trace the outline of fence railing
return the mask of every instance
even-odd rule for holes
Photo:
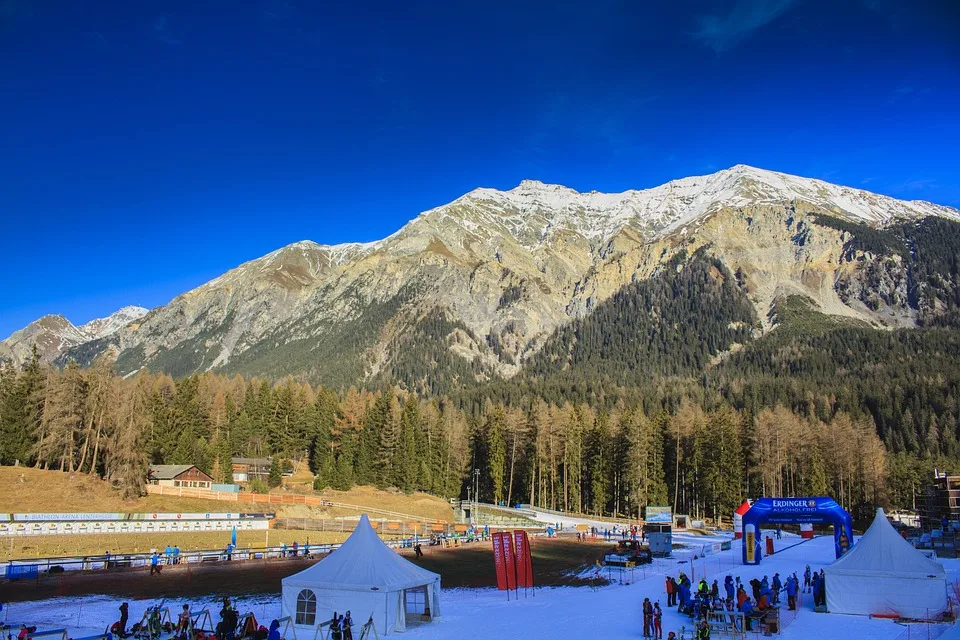
[[[312,506],[342,508],[365,513],[421,522],[446,524],[446,521],[422,516],[328,500],[318,496],[310,496],[302,494],[264,494],[249,492],[219,492],[200,488],[174,487],[150,484],[146,486],[147,494],[163,495],[241,503],[266,504],[300,504]]]
[[[83,570],[108,570],[149,567],[152,562],[152,553],[127,553],[121,554],[38,558],[27,560],[12,560],[1,563],[3,574],[8,580],[35,579],[42,573]],[[313,544],[299,544],[296,550],[290,545],[276,545],[259,547],[237,548],[230,551],[223,549],[214,549],[194,551],[181,551],[180,556],[168,556],[161,553],[158,564],[162,567],[189,565],[197,566],[206,563],[222,563],[302,557],[307,556],[313,557],[325,555],[338,548],[343,543]],[[467,536],[455,536],[441,532],[441,536],[433,536],[433,545],[429,534],[409,534],[405,536],[384,540],[386,545],[395,550],[411,548],[419,541],[425,550],[431,548],[454,548],[463,546],[468,540],[481,541],[480,537],[469,540]]]
[[[468,525],[435,524],[416,522],[400,522],[383,519],[370,519],[370,523],[381,536],[397,536],[402,537],[418,535],[422,537],[441,534],[453,535],[458,533],[462,534],[468,531]],[[278,529],[326,532],[351,532],[357,527],[358,521],[336,519],[277,518],[273,522],[273,528]]]

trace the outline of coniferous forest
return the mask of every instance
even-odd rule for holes
[[[918,329],[880,330],[849,319],[820,314],[806,298],[781,298],[770,312],[774,329],[757,338],[759,324],[737,274],[702,252],[679,256],[655,277],[628,285],[589,314],[556,331],[514,378],[472,377],[471,365],[443,347],[452,326],[439,311],[426,314],[388,373],[359,386],[323,387],[303,377],[277,380],[207,373],[178,377],[144,371],[126,379],[116,376],[105,358],[84,369],[72,362],[60,367],[41,365],[36,356],[22,368],[0,363],[0,462],[94,474],[112,481],[127,497],[141,494],[148,464],[195,464],[219,481],[230,480],[230,456],[268,456],[307,463],[316,476],[315,488],[372,484],[467,498],[474,469],[480,470],[480,499],[599,514],[640,515],[646,505],[671,505],[679,512],[707,518],[730,514],[744,497],[830,494],[858,517],[869,518],[875,506],[909,507],[934,470],[960,471],[960,331],[956,331],[958,225],[932,222],[849,237],[850,251],[892,251],[906,261],[907,291],[918,311]],[[850,289],[849,294],[871,304],[872,292]]]

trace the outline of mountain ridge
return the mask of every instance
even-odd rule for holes
[[[890,303],[867,304],[866,267],[886,258],[845,250],[851,231],[817,223],[818,217],[835,217],[856,228],[885,228],[931,217],[960,221],[958,210],[922,201],[903,201],[861,190],[741,165],[712,174],[679,179],[649,189],[602,195],[526,179],[508,192],[480,187],[452,201],[419,214],[393,234],[375,242],[323,245],[305,239],[244,263],[158,307],[138,321],[86,342],[61,344],[54,358],[75,358],[86,363],[101,353],[116,352],[118,370],[125,375],[145,366],[180,375],[212,369],[265,374],[313,371],[322,380],[335,363],[313,364],[310,353],[328,360],[339,352],[349,352],[360,380],[383,375],[399,357],[397,350],[414,348],[396,339],[428,318],[449,332],[439,340],[477,376],[513,376],[558,328],[587,314],[627,284],[655,276],[678,252],[706,249],[741,280],[765,331],[773,326],[767,319],[775,300],[794,294],[811,298],[822,310],[884,327],[915,325],[918,315],[905,296],[886,296]],[[265,362],[288,345],[294,345],[300,370]],[[886,272],[903,268],[884,262]],[[892,280],[883,287],[903,287]]]
[[[150,311],[142,307],[128,305],[102,318],[96,318],[78,327],[61,314],[49,314],[45,315],[12,334],[0,343],[0,356],[22,363],[31,357],[33,346],[37,344],[39,359],[44,362],[53,361],[61,353],[69,349],[97,340],[109,337],[121,329],[134,323]]]

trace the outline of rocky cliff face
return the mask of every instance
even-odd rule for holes
[[[130,326],[135,328],[138,320],[149,312],[141,307],[127,306],[104,318],[98,318],[78,327],[61,315],[47,315],[33,322],[26,327],[16,332],[0,343],[0,357],[19,363],[29,360],[35,345],[41,361],[50,363],[71,349],[94,341],[107,338],[123,328]]]
[[[436,374],[477,379],[513,375],[558,327],[586,314],[626,284],[655,275],[678,251],[704,248],[736,274],[766,329],[771,304],[779,297],[798,293],[812,299],[824,312],[855,317],[877,326],[911,326],[917,319],[890,257],[850,249],[848,231],[817,222],[822,216],[867,228],[883,228],[901,221],[934,216],[960,220],[958,211],[924,202],[905,202],[858,190],[739,165],[716,174],[677,180],[653,189],[615,194],[579,193],[561,186],[526,181],[508,192],[480,188],[451,203],[423,213],[387,239],[372,243],[329,246],[301,241],[243,265],[149,313],[136,323],[92,340],[52,342],[44,350],[85,361],[108,350],[117,353],[117,369],[124,374],[146,367],[181,375],[212,369],[269,375],[295,374],[330,384],[347,384],[378,377],[393,377],[425,365],[446,368]]]

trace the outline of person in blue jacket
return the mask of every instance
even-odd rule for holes
[[[279,621],[275,619],[271,622],[267,640],[281,640],[279,628]]]
[[[745,622],[746,626],[746,631],[752,631],[752,623],[754,610],[753,605],[749,597],[744,601],[741,610],[744,615]]]
[[[685,580],[680,583],[680,589],[679,593],[680,603],[680,608],[685,611],[688,610],[690,601],[690,593],[691,593],[689,580]]]
[[[814,602],[815,607],[820,606],[821,602],[820,601],[821,585],[819,573],[814,572],[811,580],[812,584],[812,590]]]
[[[797,580],[794,576],[788,577],[785,589],[786,589],[788,600],[788,609],[792,611],[796,611],[796,600],[799,589],[799,585]]]
[[[779,595],[783,588],[783,585],[780,578],[779,573],[775,573],[772,580],[772,604],[779,604],[780,600],[780,595]]]
[[[735,589],[732,577],[728,574],[725,579],[724,585],[727,599],[735,599]]]

